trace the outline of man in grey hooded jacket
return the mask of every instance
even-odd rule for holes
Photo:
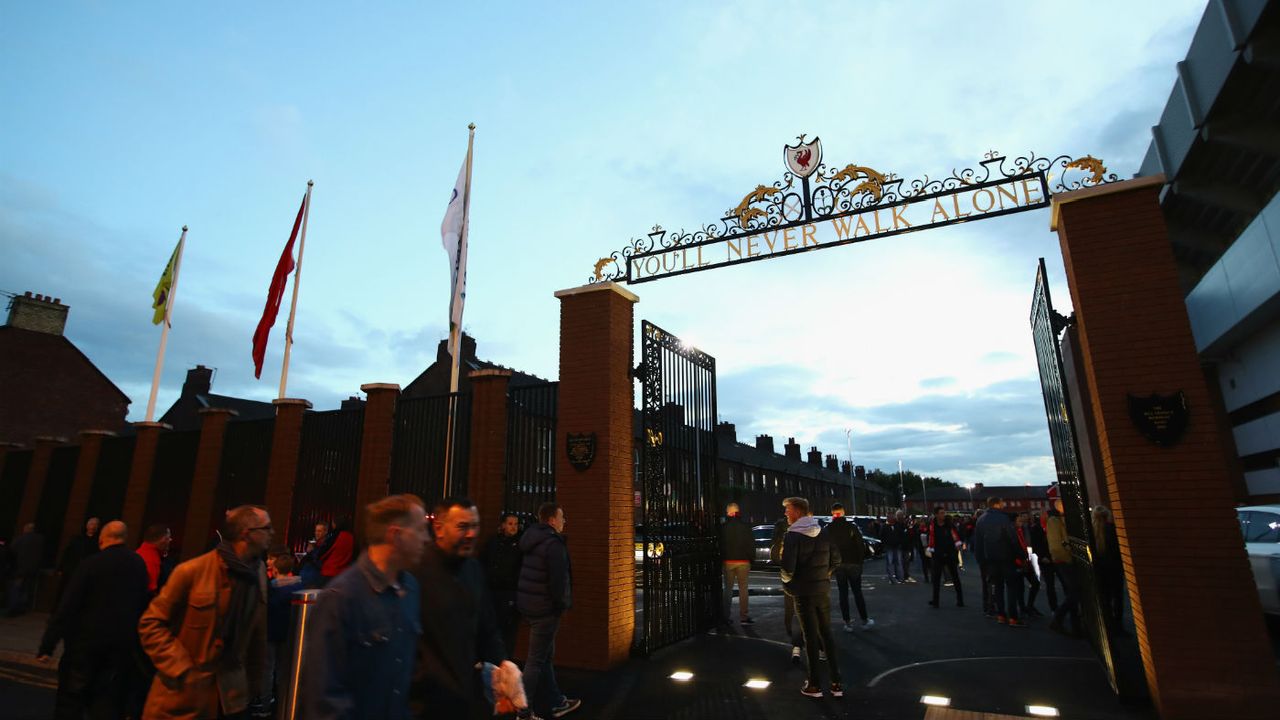
[[[800,619],[807,661],[807,679],[801,694],[812,697],[821,697],[823,693],[819,682],[818,669],[820,651],[825,648],[830,680],[830,692],[833,697],[843,697],[836,648],[830,627],[830,577],[840,562],[839,552],[831,543],[819,524],[809,513],[809,503],[805,498],[791,497],[784,500],[784,509],[791,524],[784,538],[781,556],[781,574],[784,590],[794,601]]]

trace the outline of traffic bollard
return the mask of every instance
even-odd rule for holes
[[[303,660],[308,631],[308,624],[316,602],[321,591],[316,589],[298,591],[293,594],[291,603],[293,607],[293,628],[291,638],[291,649],[289,658],[288,679],[285,695],[281,700],[281,709],[280,720],[293,720],[299,715],[298,710],[299,683],[303,670]]]

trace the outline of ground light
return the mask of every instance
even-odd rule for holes
[[[1029,715],[1041,717],[1059,717],[1059,711],[1054,706],[1038,705],[1026,705],[1026,710]]]
[[[672,679],[681,682],[686,682],[690,680],[694,677],[693,673],[686,671],[678,671],[673,673],[669,677]]]
[[[920,702],[927,705],[943,707],[948,707],[951,701],[950,698],[941,696],[929,695],[925,695],[921,697]]]
[[[770,681],[764,679],[752,678],[745,683],[745,687],[753,689],[765,689],[769,687],[771,683]]]

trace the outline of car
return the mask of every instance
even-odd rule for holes
[[[1262,607],[1265,613],[1280,616],[1280,504],[1237,507],[1237,516]]]
[[[774,525],[755,525],[752,529],[755,546],[755,557],[753,561],[754,565],[766,566],[771,565],[771,547]],[[866,551],[866,559],[878,558],[883,556],[884,550],[882,542],[877,538],[870,537],[864,534],[863,538]],[[831,516],[814,516],[824,528],[832,520]]]

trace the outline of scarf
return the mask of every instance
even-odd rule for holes
[[[223,653],[223,659],[236,663],[242,655],[248,639],[247,625],[251,620],[256,600],[255,594],[258,590],[260,560],[256,558],[246,560],[239,557],[230,543],[224,541],[217,546],[216,550],[225,567],[232,582],[232,591],[227,614],[222,620],[221,636],[224,642],[224,647],[233,649],[232,654]]]

